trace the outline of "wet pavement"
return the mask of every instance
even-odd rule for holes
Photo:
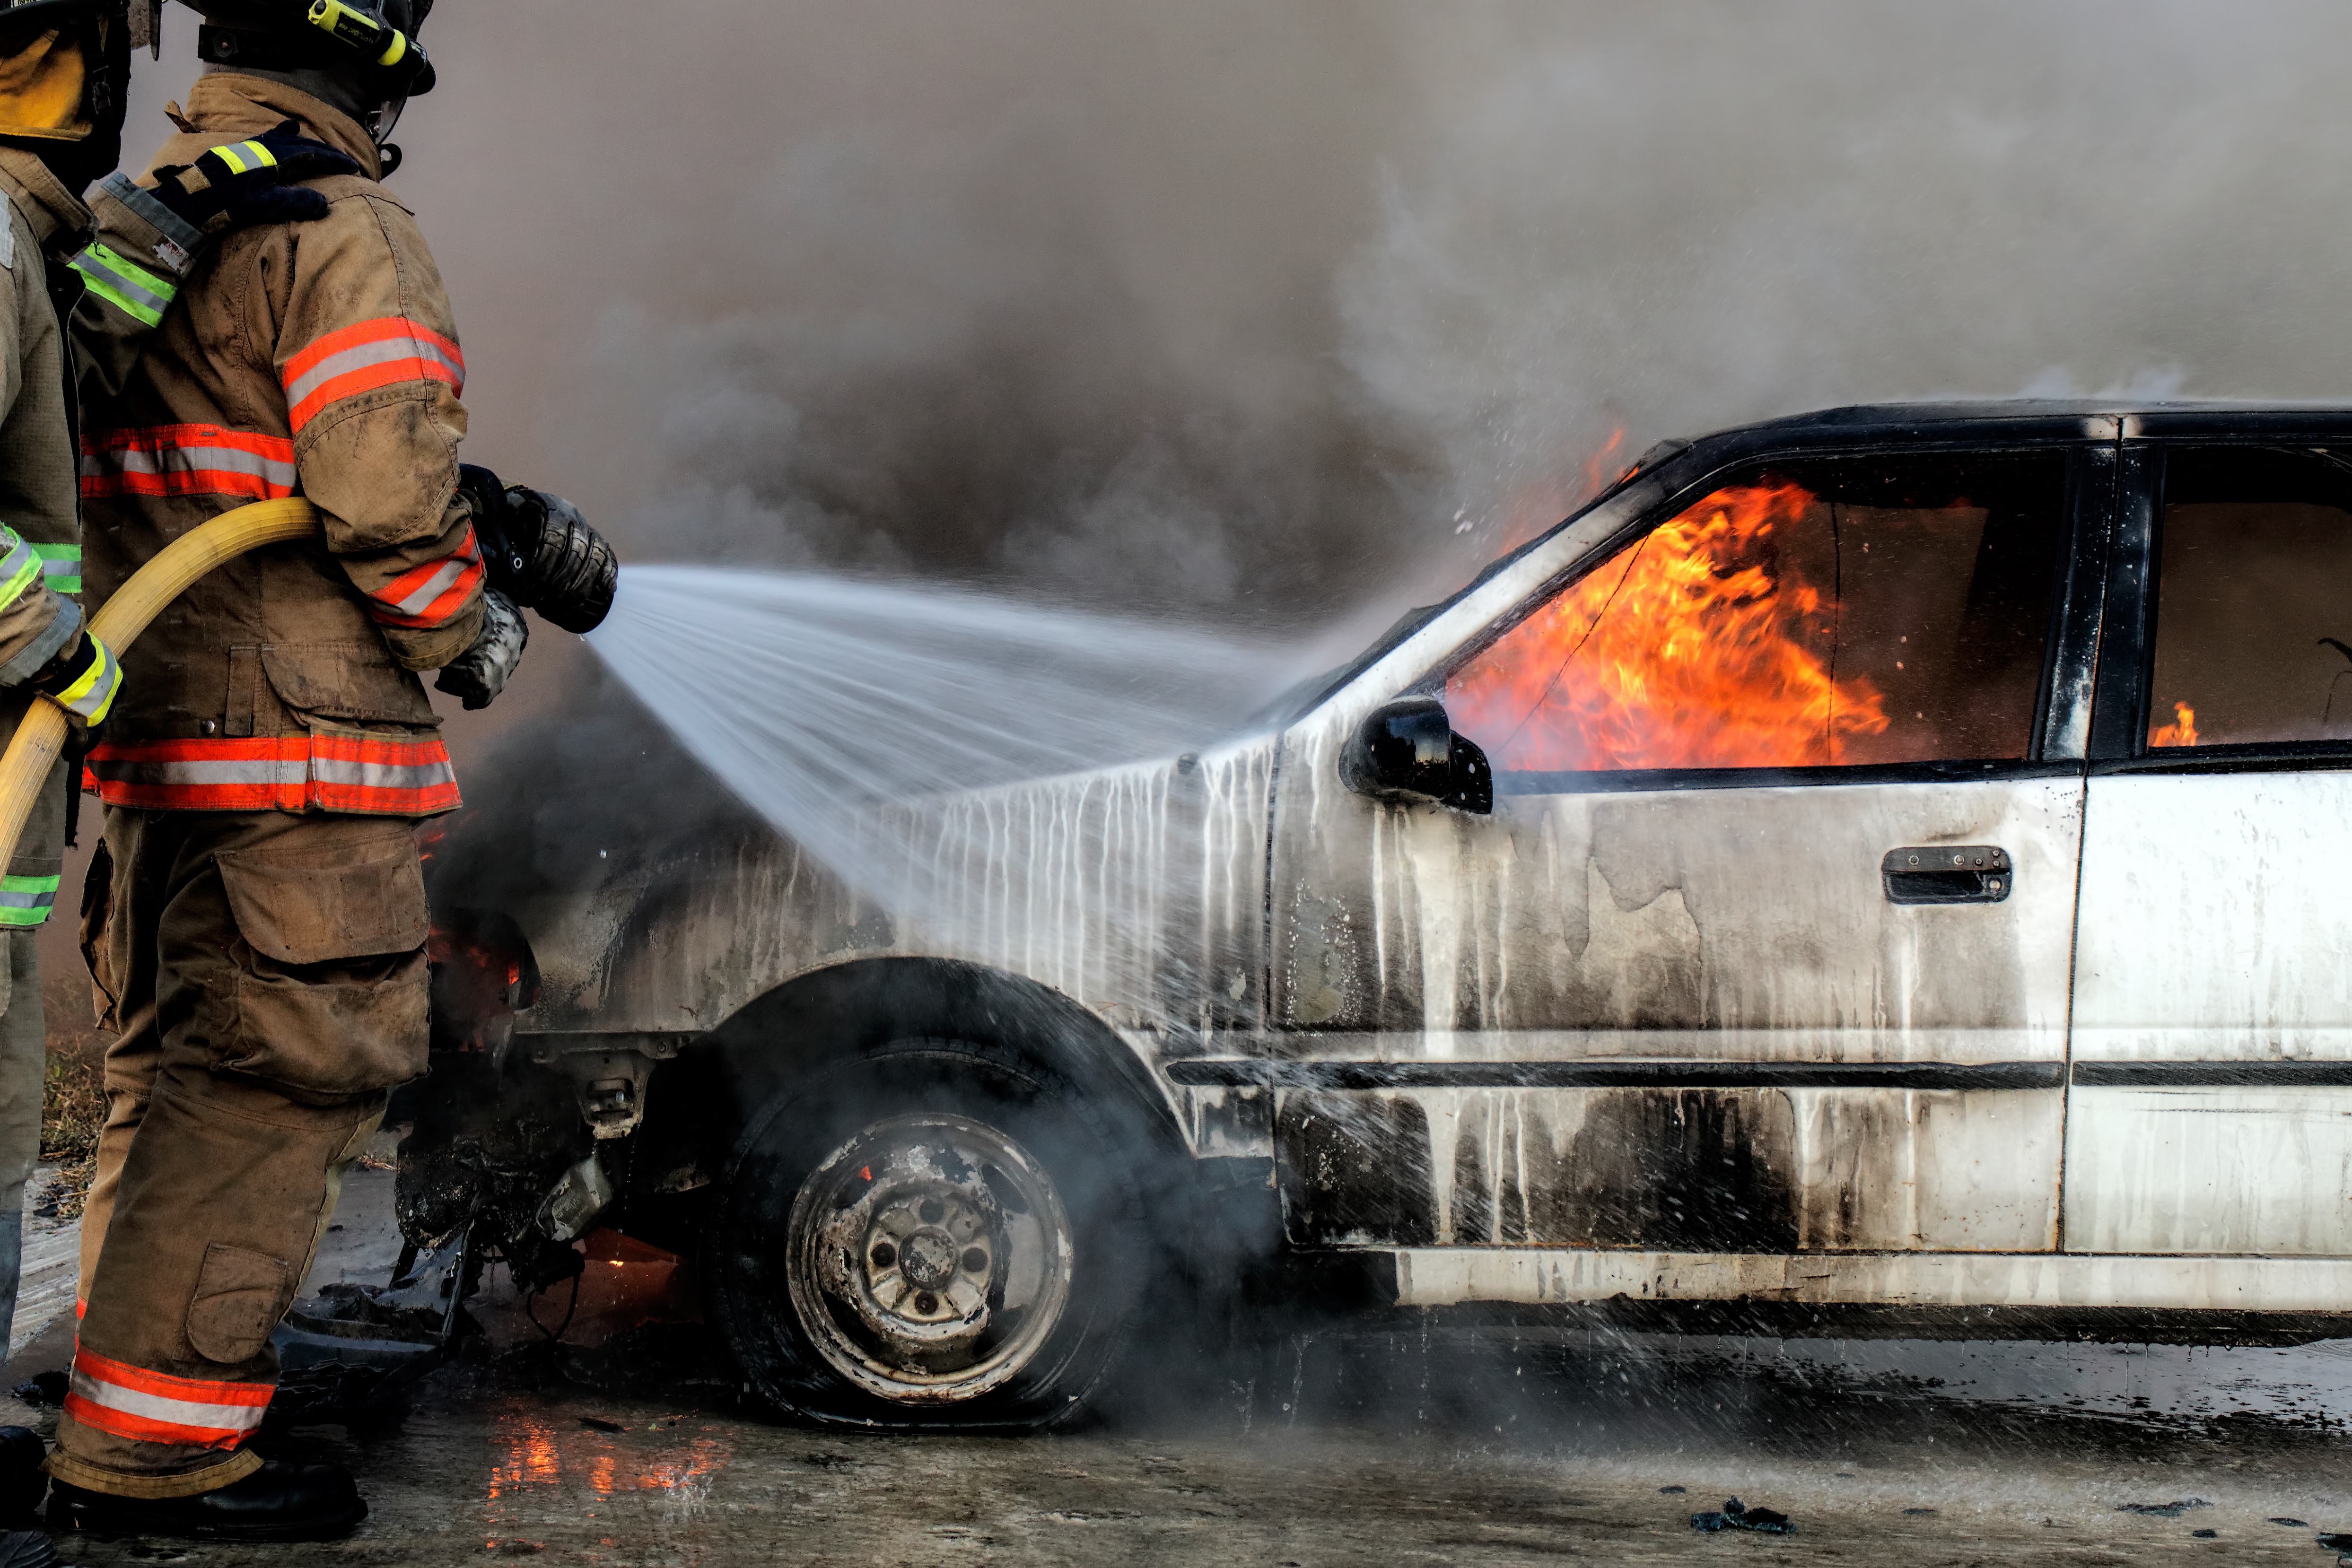
[[[1921,1564],[2336,1562],[2318,1535],[2352,1527],[2352,1345],[2230,1352],[2061,1345],[1705,1340],[1412,1326],[1297,1338],[1233,1362],[1207,1385],[1179,1391],[1141,1377],[1085,1429],[1030,1438],[860,1437],[794,1428],[740,1405],[736,1385],[690,1374],[696,1330],[660,1330],[665,1363],[540,1349],[446,1367],[420,1387],[406,1421],[373,1434],[320,1427],[271,1441],[280,1453],[333,1456],[356,1470],[375,1512],[355,1538],[334,1545],[259,1548],[66,1538],[68,1559],[88,1564],[474,1563],[507,1557],[602,1564],[1284,1564],[1801,1562]],[[376,1197],[363,1182],[351,1196],[322,1274],[369,1267]],[[1733,1498],[1792,1517],[1791,1535],[1695,1532],[1690,1519]],[[10,1373],[64,1360],[71,1320],[61,1319],[10,1362]],[[54,1416],[0,1400],[0,1418],[45,1426]]]

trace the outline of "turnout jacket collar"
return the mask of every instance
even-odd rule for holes
[[[217,72],[202,76],[190,91],[184,110],[173,115],[183,132],[165,141],[150,166],[149,183],[153,183],[152,170],[191,163],[201,152],[223,141],[270,131],[288,119],[295,120],[302,135],[325,143],[354,159],[368,180],[381,180],[381,155],[372,138],[351,118],[318,98],[283,83],[232,72]]]
[[[91,210],[71,193],[38,156],[20,147],[0,146],[0,188],[13,200],[37,241],[46,251],[59,238],[85,235],[92,225]]]

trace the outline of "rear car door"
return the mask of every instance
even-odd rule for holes
[[[2070,1251],[2352,1256],[2352,441],[2284,431],[2266,436],[2128,441],[2091,768],[2077,954],[2064,1228]]]
[[[2063,610],[2076,517],[2104,521],[2112,504],[2113,447],[1878,452],[1759,462],[1687,491],[1458,651],[1412,689],[1443,696],[1454,728],[1490,755],[1496,794],[1491,816],[1374,802],[1342,787],[1336,760],[1349,725],[1307,721],[1285,740],[1271,878],[1278,1175],[1294,1243],[1614,1248],[1696,1252],[1925,1249],[2032,1251],[2057,1244],[2069,950],[2080,830],[2087,680],[2050,680],[2071,659],[2086,673],[2091,622]]]

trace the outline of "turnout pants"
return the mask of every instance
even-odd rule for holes
[[[0,888],[0,933],[5,933],[5,956],[0,956],[0,1335],[10,1332],[19,1291],[24,1190],[38,1155],[46,1068],[46,1021],[37,949],[37,930],[50,913],[61,872],[65,765],[59,763],[37,799]]]
[[[79,1487],[132,1498],[187,1496],[235,1482],[261,1463],[242,1443],[259,1427],[278,1370],[270,1338],[308,1270],[335,1206],[341,1173],[380,1124],[387,1089],[423,1071],[427,1047],[426,904],[410,820],[373,816],[142,810],[110,807],[84,933],[95,983],[118,1035],[107,1056],[108,1115],[84,1218],[79,1338],[50,1474]]]

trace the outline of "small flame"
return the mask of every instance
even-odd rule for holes
[[[2175,702],[2174,706],[2176,720],[2173,724],[2151,728],[2147,743],[2149,747],[2194,747],[2200,744],[2194,709],[2187,702]]]
[[[1781,555],[1774,530],[1801,517],[1816,498],[1793,482],[1730,486],[1708,496],[1537,612],[1452,677],[1445,698],[1458,728],[1487,747],[1498,768],[1530,770],[1818,765],[1843,761],[1849,737],[1882,734],[1889,726],[1883,695],[1867,678],[1833,675],[1834,632],[1822,597]]]

